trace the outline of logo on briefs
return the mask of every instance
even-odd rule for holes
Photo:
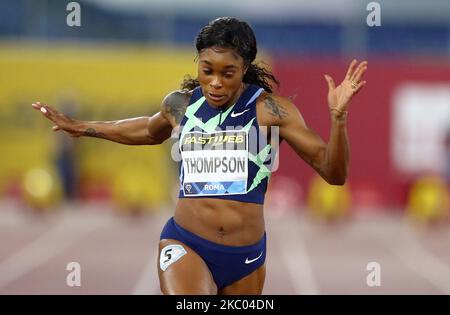
[[[246,258],[245,263],[245,264],[249,264],[259,259],[263,254],[263,252],[261,252],[261,254],[257,257],[253,259],[248,259],[248,257]]]
[[[185,187],[188,192],[191,192],[192,187],[191,184],[186,184]]]
[[[235,113],[234,110],[231,114],[231,117],[237,117],[245,113],[245,112],[250,110],[251,109],[247,109],[239,113]]]

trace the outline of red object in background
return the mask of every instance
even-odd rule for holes
[[[402,83],[406,81],[433,82],[450,81],[450,66],[446,62],[413,60],[409,61],[397,60],[376,60],[369,58],[368,68],[365,78],[367,84],[360,93],[356,95],[349,109],[348,128],[351,154],[349,179],[352,189],[353,207],[403,206],[405,202],[405,184],[408,180],[394,168],[390,155],[391,145],[391,104],[394,91]],[[319,134],[326,142],[329,138],[330,122],[327,100],[328,87],[323,74],[330,74],[337,85],[343,80],[351,60],[344,60],[337,58],[327,58],[275,57],[271,67],[281,83],[279,94],[286,97],[292,97],[294,103],[300,110],[308,126]],[[280,154],[280,166],[276,174],[293,178],[306,190],[314,171],[306,163],[302,162],[286,144],[282,144]]]
[[[304,201],[304,192],[298,181],[297,181],[291,177],[281,176],[279,174],[272,177],[269,182],[268,193],[265,198],[266,207],[273,214],[280,216],[288,212],[297,211],[302,208]]]
[[[110,185],[111,181],[106,178],[98,178],[85,176],[80,179],[79,184],[79,196],[80,200],[85,201],[110,201],[112,198],[112,194]]]
[[[3,197],[10,200],[14,200],[19,201],[17,200],[22,200],[23,196],[23,186],[20,178],[12,177],[8,180],[8,182],[5,186],[3,193]]]

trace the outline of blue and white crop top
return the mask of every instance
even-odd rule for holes
[[[225,110],[218,109],[208,104],[199,87],[195,88],[184,116],[180,124],[179,135],[179,151],[181,155],[180,168],[180,185],[179,198],[209,197],[263,204],[269,178],[271,174],[271,166],[274,162],[275,152],[271,152],[272,148],[266,137],[261,131],[256,118],[256,101],[258,97],[264,90],[256,85],[248,85],[236,103]]]

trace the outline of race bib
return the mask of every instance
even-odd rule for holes
[[[189,132],[183,135],[180,144],[180,148],[183,166],[183,178],[182,187],[185,196],[225,195],[238,194],[247,194],[248,162],[248,132],[240,130],[239,131],[221,131],[209,133],[197,132]]]

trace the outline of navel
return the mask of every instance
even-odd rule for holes
[[[218,234],[220,238],[224,238],[224,237],[226,233],[223,227],[220,227],[219,232],[218,230]]]

